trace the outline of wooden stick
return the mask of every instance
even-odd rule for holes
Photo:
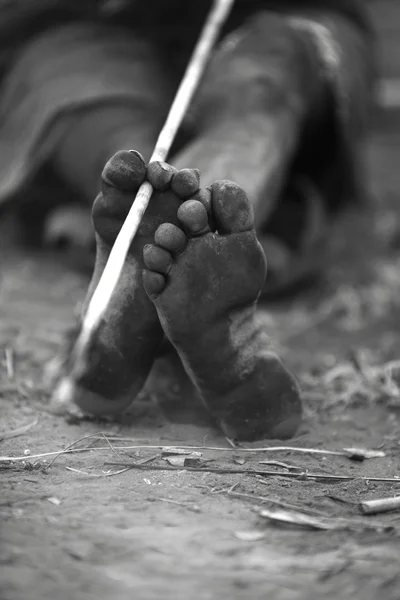
[[[211,451],[237,453],[249,453],[288,452],[294,452],[312,454],[342,456],[348,457],[348,454],[340,451],[318,449],[287,446],[277,446],[250,448],[237,447],[233,448],[208,446],[177,445],[173,446],[140,444],[142,445],[119,446],[112,446],[116,450],[121,450],[125,451],[130,450],[174,450],[179,449],[191,451]],[[75,441],[62,450],[54,451],[26,456],[0,456],[0,463],[5,462],[14,462],[31,460],[72,453],[93,452],[97,452],[105,450],[109,450],[109,446],[96,447],[90,446],[76,449],[72,447],[82,441],[90,439],[101,440],[106,439],[111,442],[114,441],[135,441],[131,438],[125,438],[100,435],[96,433],[94,434],[89,434]],[[261,460],[260,464],[263,464]]]
[[[85,352],[93,335],[99,326],[102,318],[107,308],[122,271],[127,254],[150,200],[153,189],[150,183],[146,181],[141,185],[131,208],[113,246],[108,260],[100,280],[90,302],[83,322],[81,331],[72,353],[72,361],[73,367],[69,378],[65,378],[61,383],[58,390],[59,401],[68,401],[73,395],[73,382],[85,368]],[[171,107],[165,123],[160,133],[150,161],[162,161],[166,159],[171,146],[203,73],[213,47],[233,4],[234,0],[216,0],[209,14]]]
[[[235,474],[258,475],[265,477],[280,477],[304,480],[321,480],[344,481],[363,481],[387,483],[400,483],[400,478],[385,478],[361,476],[325,474],[304,472],[305,473],[280,471],[267,471],[255,469],[244,469],[209,467],[180,467],[155,465],[143,466],[130,462],[107,462],[103,465],[110,466],[118,466],[126,468],[139,469],[145,469],[147,466],[147,470],[161,471],[165,470],[172,471],[206,472],[220,474]]]
[[[388,498],[373,500],[366,501],[362,501],[359,505],[363,513],[369,515],[382,513],[396,510],[400,510],[400,496]]]

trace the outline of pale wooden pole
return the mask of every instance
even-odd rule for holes
[[[124,265],[130,247],[150,200],[153,189],[149,182],[145,181],[141,186],[117,237],[100,280],[88,306],[79,336],[71,353],[72,367],[69,377],[65,377],[60,383],[57,390],[57,402],[67,402],[73,398],[74,382],[85,369],[85,362],[86,352],[92,338],[99,326],[102,318],[110,302]],[[201,33],[171,107],[165,123],[159,135],[150,161],[165,161],[174,139],[200,80],[222,27],[232,7],[234,0],[215,0]]]

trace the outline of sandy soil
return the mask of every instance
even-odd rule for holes
[[[399,369],[383,368],[400,357],[400,230],[398,213],[400,119],[391,116],[376,135],[370,157],[377,210],[350,216],[341,227],[334,260],[317,288],[293,301],[266,307],[265,314],[289,364],[295,370],[304,391],[306,419],[294,446],[337,450],[351,446],[382,450],[386,456],[357,462],[342,456],[308,455],[284,450],[275,453],[203,452],[203,472],[151,470],[152,465],[168,465],[154,449],[92,451],[59,456],[56,461],[26,457],[26,462],[1,463],[0,530],[1,596],[3,600],[103,599],[266,598],[293,600],[320,598],[398,599],[400,578],[400,524],[398,512],[375,516],[361,516],[359,501],[400,494],[400,482],[338,481],[278,476],[260,477],[250,473],[220,474],[206,472],[209,467],[290,472],[283,466],[259,464],[260,460],[276,460],[313,473],[373,477],[395,477],[399,474]],[[67,422],[47,413],[48,395],[44,379],[45,365],[58,354],[84,293],[86,280],[54,257],[20,255],[14,250],[3,259],[0,295],[0,455],[14,456],[58,451],[85,435],[103,431],[108,435],[131,437],[135,444],[173,445],[186,444],[228,447],[227,441],[209,425],[192,423],[200,417],[195,401],[182,380],[174,378],[166,364],[160,365],[146,394],[133,407],[130,415],[119,423]],[[259,515],[259,507],[277,508],[276,502],[290,503],[308,514],[346,518],[344,529],[326,531],[273,523]],[[156,456],[149,466],[106,477],[119,468],[105,462],[137,461]],[[9,432],[38,420],[24,435],[9,438]],[[102,439],[93,446],[108,446]]]

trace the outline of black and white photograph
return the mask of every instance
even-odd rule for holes
[[[0,0],[0,600],[400,600],[400,0]]]

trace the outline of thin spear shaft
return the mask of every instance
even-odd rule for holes
[[[153,189],[150,183],[146,181],[141,186],[123,225],[116,239],[97,287],[91,299],[84,318],[80,334],[72,352],[72,370],[70,375],[71,379],[77,379],[79,375],[85,368],[85,352],[93,335],[99,326],[102,318],[108,306],[122,271],[127,254],[150,200]],[[216,0],[208,16],[190,60],[164,125],[160,133],[150,161],[165,161],[177,132],[198,85],[220,31],[232,7],[234,0]],[[63,397],[71,397],[73,391],[72,382],[66,377],[61,383],[58,392]]]

